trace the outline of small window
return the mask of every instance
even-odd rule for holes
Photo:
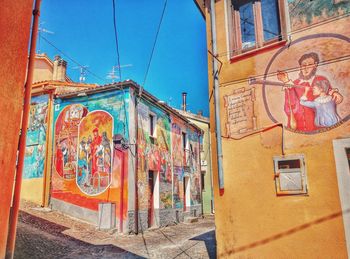
[[[262,47],[267,44],[278,41],[282,39],[281,13],[283,13],[283,0],[232,0],[231,11],[232,9],[232,15],[229,20],[231,21],[230,30],[230,43],[233,55],[237,55],[246,51]]]
[[[201,171],[201,187],[202,191],[205,191],[205,171]]]
[[[275,177],[275,182],[277,195],[288,195],[303,194],[307,194],[307,181],[305,165],[304,159],[303,155],[293,155],[291,156],[279,157],[274,157]]]
[[[154,132],[154,115],[150,114],[149,115],[150,127],[149,131],[150,129],[150,136],[153,136]]]
[[[187,146],[186,144],[187,140],[186,137],[186,133],[182,132],[182,136],[183,148],[185,150]]]

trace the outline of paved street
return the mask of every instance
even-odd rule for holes
[[[216,252],[214,222],[214,217],[202,219],[195,223],[187,224],[183,223],[165,228],[150,230],[138,235],[122,235],[110,232],[96,230],[93,226],[66,216],[58,212],[36,208],[28,203],[22,204],[22,210],[20,214],[17,235],[17,240],[15,254],[15,258],[125,258],[216,258]]]

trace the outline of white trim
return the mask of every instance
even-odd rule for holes
[[[231,55],[230,40],[230,31],[232,28],[232,19],[228,17],[228,10],[230,10],[228,4],[230,4],[226,1],[228,0],[224,0],[224,10],[225,24],[226,40],[227,58],[229,60],[231,59]],[[230,17],[232,17],[231,14]]]
[[[350,148],[350,138],[345,139],[337,139],[333,140],[334,155],[335,159],[336,169],[340,199],[344,226],[346,242],[348,256],[350,259],[350,170],[348,160],[345,152],[345,148]]]

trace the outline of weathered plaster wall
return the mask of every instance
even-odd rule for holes
[[[103,93],[93,94],[86,97],[78,97],[70,99],[55,99],[54,132],[54,161],[52,171],[52,198],[70,204],[76,205],[83,209],[97,213],[99,202],[112,202],[116,204],[117,227],[119,228],[119,220],[123,220],[123,224],[125,224],[128,208],[128,152],[119,147],[114,146],[112,140],[114,135],[122,135],[128,142],[128,105],[129,91],[112,91]]]
[[[230,2],[221,0],[216,3],[216,23],[219,59],[224,63],[220,75],[220,113],[222,133],[225,188],[223,193],[219,194],[217,173],[214,173],[214,187],[216,219],[216,233],[219,257],[286,258],[286,257],[307,258],[329,257],[346,258],[347,255],[333,154],[332,139],[349,137],[350,128],[349,119],[350,102],[349,73],[350,64],[347,55],[350,43],[349,18],[345,17],[321,24],[318,19],[328,11],[316,3],[315,8],[322,8],[313,12],[311,22],[300,32],[292,31],[292,40],[289,45],[283,45],[231,63],[227,56],[227,48],[225,14],[225,3]],[[339,118],[328,126],[318,125],[312,117],[302,119],[312,128],[292,128],[287,114],[288,98],[282,87],[265,84],[249,84],[249,77],[255,77],[260,80],[278,81],[276,73],[280,70],[287,72],[294,84],[298,85],[299,67],[298,61],[305,53],[315,52],[320,58],[316,73],[329,81],[332,88],[336,88],[343,97],[342,103],[334,104]],[[281,154],[281,128],[275,128],[268,132],[246,137],[241,140],[233,140],[277,122],[283,123],[286,128],[285,136],[286,154],[305,154],[308,181],[308,196],[285,196],[279,198],[276,194],[272,156]],[[238,121],[242,114],[237,117],[229,111],[228,98],[238,91],[247,91],[247,96],[253,110],[246,110],[248,122]],[[210,104],[212,136],[214,137],[213,100]],[[213,165],[217,171],[214,145],[213,152]],[[210,29],[210,20],[206,9],[207,29]],[[307,96],[309,101],[314,101],[319,95]],[[211,59],[209,59],[209,77],[211,77]],[[213,88],[211,79],[209,93]],[[313,88],[315,83],[309,82]]]
[[[15,168],[16,162],[17,144],[19,139],[19,135],[23,95],[23,89],[27,66],[27,61],[32,5],[34,1],[12,1],[6,0],[1,2],[0,29],[0,55],[2,63],[0,70],[0,81],[2,88],[0,92],[0,111],[2,115],[2,120],[0,128],[0,169],[2,176],[0,184],[0,258],[4,258],[7,239],[8,222],[11,203]]]

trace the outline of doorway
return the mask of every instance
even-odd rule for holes
[[[350,138],[345,139],[339,139],[333,140],[334,155],[336,164],[336,170],[339,189],[340,200],[341,202],[342,213],[344,225],[346,241],[347,246],[348,256],[350,259]]]
[[[154,172],[150,170],[148,173],[148,181],[149,197],[148,202],[149,200],[148,213],[148,226],[149,228],[153,226],[154,224]]]
[[[187,211],[187,207],[191,206],[190,205],[190,180],[188,176],[186,176],[185,178],[184,176],[183,187],[183,191],[184,195],[183,200],[184,198],[183,205],[183,211]]]

